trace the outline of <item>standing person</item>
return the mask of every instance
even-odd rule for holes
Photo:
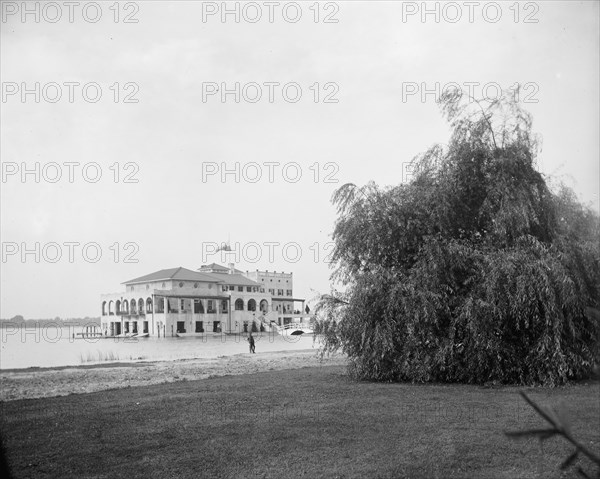
[[[255,342],[254,338],[250,332],[250,334],[248,338],[250,353],[255,353]]]

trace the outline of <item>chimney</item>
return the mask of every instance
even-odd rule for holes
[[[229,274],[234,274],[234,263],[229,263]]]

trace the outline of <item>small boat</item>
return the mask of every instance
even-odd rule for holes
[[[75,334],[75,337],[87,338],[102,337],[104,336],[103,333],[99,332],[81,332]]]

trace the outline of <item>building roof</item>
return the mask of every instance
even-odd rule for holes
[[[212,263],[207,265],[203,265],[197,270],[203,272],[218,273],[222,272],[225,273],[229,273],[229,267],[224,266],[216,263]],[[238,274],[242,274],[244,272],[234,268],[234,273]]]
[[[249,278],[241,274],[219,273],[203,273],[204,275],[214,277],[216,281],[225,284],[229,285],[250,286],[263,287],[264,285],[260,283],[256,282]]]
[[[229,300],[230,296],[226,294],[217,294],[209,295],[205,293],[189,293],[182,293],[177,291],[169,290],[154,290],[154,297],[176,298],[181,299],[185,298],[196,299],[208,299],[225,300]]]
[[[179,280],[217,283],[221,281],[216,275],[194,271],[181,267],[165,269],[121,283],[126,285],[130,284],[139,283],[151,282],[163,280]]]

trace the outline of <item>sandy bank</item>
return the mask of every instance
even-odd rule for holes
[[[295,369],[312,366],[345,364],[345,357],[338,355],[320,361],[313,349],[303,351],[286,351],[251,354],[241,354],[211,358],[152,362],[125,363],[64,368],[32,369],[0,371],[0,400],[10,400],[58,396],[99,391],[116,388],[122,388],[187,380],[205,379],[217,376],[247,374],[270,370]]]

